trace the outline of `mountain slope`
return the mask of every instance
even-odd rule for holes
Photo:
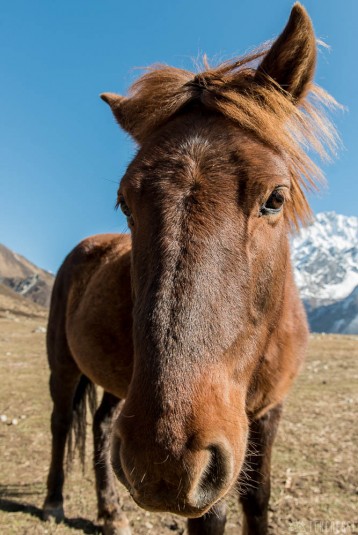
[[[49,306],[50,297],[54,280],[54,276],[48,272],[38,267],[19,254],[15,253],[5,246],[0,243],[0,283],[10,288],[15,292],[25,297],[42,306]]]
[[[23,296],[18,294],[6,286],[0,283],[0,318],[19,317],[37,317],[46,318],[47,312],[44,307]]]

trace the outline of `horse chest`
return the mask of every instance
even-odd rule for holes
[[[75,313],[69,316],[67,322],[67,337],[71,352],[80,370],[94,383],[102,387],[107,391],[120,398],[126,397],[128,386],[132,376],[133,358],[133,348],[131,330],[131,325],[120,317],[115,321],[110,321],[106,314],[101,314],[99,310],[91,314],[90,308],[86,307],[86,313],[80,309]]]

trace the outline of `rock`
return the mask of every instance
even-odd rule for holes
[[[37,327],[33,332],[36,333],[46,333],[46,327],[42,326]]]

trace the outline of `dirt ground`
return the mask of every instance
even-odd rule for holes
[[[358,534],[358,430],[356,418],[358,397],[358,336],[316,335],[311,337],[307,363],[287,401],[274,452],[270,525],[271,535],[318,533],[338,534],[343,533]],[[7,417],[7,422],[0,422],[0,534],[10,535],[102,533],[96,521],[96,508],[93,471],[91,465],[91,445],[88,439],[87,466],[84,476],[78,463],[66,481],[65,492],[66,522],[59,525],[41,521],[41,508],[45,494],[45,483],[49,461],[50,443],[49,419],[51,407],[48,392],[48,371],[45,353],[45,336],[46,314],[42,309],[20,303],[16,307],[8,296],[0,295],[0,414]],[[121,486],[124,508],[130,520],[134,535],[164,535],[185,533],[185,519],[171,515],[151,514],[139,509]],[[235,495],[228,497],[229,510],[226,534],[240,534],[240,510]],[[90,421],[87,430],[90,436]]]

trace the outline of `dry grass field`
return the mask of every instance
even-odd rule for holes
[[[287,401],[274,453],[270,522],[272,535],[316,533],[358,533],[358,430],[356,418],[358,395],[358,337],[331,335],[312,336],[306,365]],[[46,314],[42,308],[14,299],[4,291],[0,296],[0,414],[7,416],[7,422],[0,422],[0,534],[50,534],[101,533],[97,524],[93,473],[91,465],[91,443],[88,439],[87,470],[83,473],[77,463],[66,481],[65,493],[66,522],[62,524],[44,523],[41,519],[41,508],[44,497],[50,447],[49,417],[51,408],[47,385],[48,371],[45,350],[45,336]],[[164,535],[185,533],[185,520],[171,515],[154,515],[139,509],[121,487],[123,504],[132,526],[134,535]],[[240,534],[240,512],[235,496],[230,496],[228,520],[226,534]],[[90,421],[87,430],[90,436]]]

